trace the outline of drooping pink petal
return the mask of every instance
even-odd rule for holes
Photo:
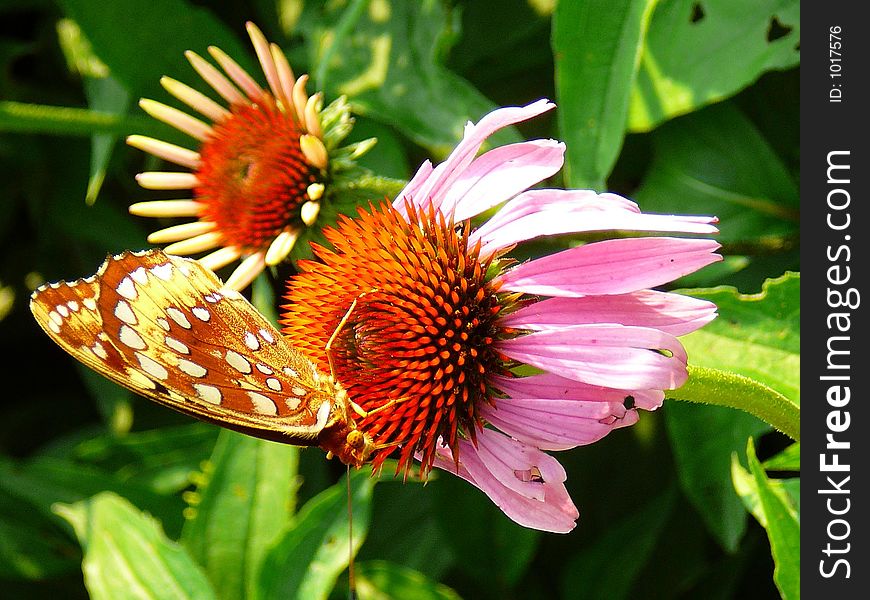
[[[440,164],[423,178],[421,185],[415,187],[413,195],[406,191],[408,186],[397,197],[393,207],[405,216],[404,203],[406,198],[411,198],[416,205],[425,207],[431,202],[434,206],[439,206],[445,194],[473,160],[484,142],[490,135],[503,128],[532,118],[556,107],[548,100],[542,99],[522,107],[506,107],[495,110],[487,114],[476,124],[470,122],[466,125],[463,138],[444,162]]]
[[[491,219],[471,234],[470,244],[474,244],[478,239],[482,242],[481,256],[487,256],[498,250],[539,236],[614,230],[625,231],[655,231],[681,233],[712,234],[718,231],[714,224],[718,220],[714,217],[669,215],[641,213],[635,204],[614,194],[597,194],[589,190],[561,190],[543,189],[524,192],[511,200]]]
[[[562,376],[595,385],[631,389],[673,389],[683,384],[687,376],[685,350],[675,337],[655,329],[607,324],[592,324],[567,327],[557,330],[545,330],[497,342],[496,348],[508,357]]]
[[[535,140],[498,147],[485,153],[474,160],[446,193],[438,209],[446,215],[452,214],[456,222],[470,218],[513,197],[558,172],[564,161],[565,144],[553,140]]]
[[[576,324],[609,323],[655,328],[675,336],[684,335],[699,328],[716,317],[717,306],[710,302],[679,294],[649,290],[614,295],[552,298],[530,304],[502,318],[499,323],[505,327],[535,330],[558,329]]]
[[[627,410],[622,402],[587,402],[576,400],[555,400],[500,398],[495,401],[495,407],[484,403],[481,407],[481,414],[488,422],[501,431],[522,442],[544,450],[564,450],[597,441],[619,425],[632,424],[638,420],[636,410]]]
[[[458,476],[478,487],[510,518],[522,526],[557,533],[567,533],[575,527],[579,513],[570,498],[564,485],[566,477],[565,471],[553,457],[492,430],[485,429],[477,433],[477,447],[466,441],[460,441],[461,467],[457,470],[449,448],[441,447],[436,455],[434,465]]]
[[[543,373],[525,377],[512,377],[494,376],[489,380],[495,388],[512,398],[521,399],[575,400],[589,402],[621,403],[647,410],[654,410],[660,407],[664,399],[664,392],[657,389],[629,390],[598,386],[562,377],[552,373]]]
[[[582,296],[594,294],[623,294],[664,284],[723,258],[714,252],[720,245],[713,240],[660,237],[643,237],[600,241],[569,249],[524,263],[498,276],[495,281],[501,283],[503,290],[551,296]]]

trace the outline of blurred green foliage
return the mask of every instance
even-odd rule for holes
[[[255,58],[243,30],[250,18],[286,50],[297,73],[308,72],[328,100],[346,93],[358,118],[353,141],[376,135],[380,142],[362,161],[376,174],[407,179],[425,157],[440,161],[461,136],[462,126],[494,108],[549,97],[559,104],[558,111],[500,134],[493,143],[548,136],[568,143],[567,165],[553,185],[607,189],[635,198],[646,212],[719,215],[725,262],[676,283],[720,304],[721,319],[686,340],[691,362],[756,378],[798,404],[799,292],[797,257],[799,2],[693,0],[456,0],[323,0],[136,1],[0,0],[0,338],[3,342],[4,403],[0,420],[0,596],[14,598],[337,598],[346,594],[349,535],[344,470],[317,452],[256,441],[200,424],[140,399],[78,366],[38,330],[27,309],[28,293],[43,281],[91,274],[107,253],[144,247],[149,224],[127,215],[128,204],[155,197],[135,185],[132,175],[157,163],[123,144],[122,136],[139,132],[182,143],[177,133],[144,117],[135,104],[140,95],[174,104],[157,82],[164,73],[192,85],[198,80],[181,53],[217,45],[254,73]],[[729,409],[673,402],[591,446],[558,454],[568,472],[568,489],[581,511],[577,528],[568,535],[543,534],[516,526],[476,489],[443,472],[425,486],[353,473],[353,547],[357,550],[356,579],[361,598],[794,598],[799,585],[799,478],[777,478],[799,468],[799,450],[757,418]],[[530,244],[530,252],[546,252],[566,241]],[[280,292],[286,271],[277,271],[269,284]]]

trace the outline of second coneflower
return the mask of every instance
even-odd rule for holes
[[[227,279],[226,286],[239,290],[247,286],[266,266],[278,264],[288,256],[304,230],[317,222],[323,203],[329,200],[330,186],[339,170],[370,147],[373,140],[338,148],[351,129],[350,109],[342,98],[325,107],[320,92],[311,96],[306,92],[307,74],[296,78],[279,46],[269,43],[255,24],[246,25],[268,85],[265,89],[222,50],[210,46],[209,52],[223,72],[192,51],[185,55],[203,80],[226,102],[225,106],[175,79],[165,77],[160,81],[167,91],[210,122],[154,100],[144,99],[139,103],[147,113],[192,137],[199,148],[193,150],[145,136],[132,135],[127,143],[189,171],[141,172],[136,179],[142,187],[154,190],[179,190],[189,193],[190,198],[141,202],[129,207],[132,214],[151,217],[190,217],[196,220],[153,232],[148,239],[150,243],[165,244],[167,253],[190,255],[211,252],[199,260],[214,271],[241,259],[241,263]]]
[[[463,140],[443,163],[434,168],[427,161],[393,203],[362,209],[357,218],[343,217],[325,233],[333,248],[315,247],[316,261],[299,261],[301,273],[291,278],[282,322],[291,341],[325,370],[331,368],[364,414],[356,423],[378,446],[372,460],[376,469],[391,455],[406,476],[416,460],[424,477],[433,466],[448,470],[480,488],[510,517],[524,526],[561,533],[573,529],[578,513],[565,488],[566,472],[548,452],[594,442],[615,428],[635,423],[638,409],[654,409],[662,403],[665,390],[679,387],[687,378],[686,353],[677,338],[715,318],[715,304],[653,289],[720,259],[715,240],[674,237],[637,237],[596,241],[519,264],[507,254],[514,246],[541,236],[589,232],[625,231],[715,234],[715,218],[643,214],[633,202],[619,196],[583,190],[529,189],[561,169],[565,145],[554,140],[534,140],[498,147],[478,156],[482,144],[494,132],[554,108],[543,100],[527,106],[498,109],[466,129]],[[477,227],[471,220],[500,204],[498,212]],[[329,356],[324,350],[335,333]]]

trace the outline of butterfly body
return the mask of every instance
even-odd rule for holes
[[[256,437],[296,445],[319,446],[349,465],[359,466],[366,462],[373,446],[369,437],[356,428],[346,391],[330,376],[319,373],[315,366],[285,341],[273,326],[238,292],[224,288],[217,276],[195,261],[166,254],[159,249],[109,256],[94,276],[69,282],[47,284],[34,291],[30,309],[45,332],[74,358],[124,387],[182,413]]]

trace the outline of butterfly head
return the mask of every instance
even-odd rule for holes
[[[327,451],[329,456],[335,456],[344,464],[359,467],[366,463],[375,447],[369,435],[355,428],[353,424],[344,423],[340,426],[324,429],[319,436],[319,444],[321,448]]]

